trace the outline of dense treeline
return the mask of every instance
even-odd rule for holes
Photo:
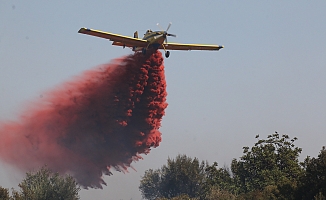
[[[184,155],[179,155],[174,159],[168,159],[167,164],[156,170],[151,169],[147,170],[141,180],[139,188],[142,194],[143,198],[151,200],[157,199],[162,200],[171,199],[175,200],[184,199],[202,200],[225,199],[243,200],[250,199],[307,199],[324,200],[326,196],[326,150],[324,146],[316,159],[308,157],[301,163],[298,159],[302,149],[294,145],[297,138],[292,139],[287,135],[280,135],[276,132],[265,139],[259,139],[259,135],[256,136],[257,140],[253,147],[243,147],[243,155],[238,159],[233,159],[230,168],[220,168],[216,162],[211,165],[204,161],[200,162],[197,158],[193,159]]]

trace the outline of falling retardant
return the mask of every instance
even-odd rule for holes
[[[3,122],[0,126],[0,159],[25,171],[37,169],[45,165],[51,169],[62,174],[67,173],[71,174],[82,187],[102,188],[102,184],[106,185],[102,178],[103,174],[110,175],[112,169],[125,172],[129,169],[131,163],[141,158],[141,154],[148,154],[151,148],[159,146],[161,139],[161,134],[159,130],[164,112],[167,106],[166,99],[167,94],[162,54],[158,51],[145,55],[138,53],[124,57],[86,72],[80,76],[44,94],[42,99],[30,104],[17,122]]]

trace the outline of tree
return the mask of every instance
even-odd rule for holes
[[[166,198],[171,199],[182,195],[191,198],[196,198],[200,196],[202,185],[205,179],[205,168],[209,165],[202,160],[201,164],[197,158],[193,159],[184,155],[179,155],[174,159],[168,158],[167,165],[163,165],[161,169],[153,170],[147,170],[141,180],[139,188],[142,194],[143,198],[151,200],[159,198]]]
[[[0,186],[0,200],[10,200],[9,190],[6,188],[4,188]]]
[[[26,174],[26,178],[19,184],[20,190],[19,192],[14,193],[15,199],[22,199],[45,200],[43,199],[52,200],[75,200],[79,199],[78,193],[80,190],[80,188],[72,177],[68,175],[66,176],[61,176],[57,173],[53,173],[48,169],[43,166],[40,170],[34,173],[30,172]]]
[[[307,157],[304,162],[303,164],[305,169],[305,173],[301,180],[302,185],[301,186],[298,193],[298,197],[302,197],[305,199],[326,199],[326,148],[324,147],[323,147],[318,156],[318,158],[313,158]]]
[[[202,198],[205,199],[232,199],[236,197],[232,194],[236,194],[238,193],[238,189],[235,184],[232,175],[231,171],[227,168],[226,167],[222,168],[218,168],[218,166],[217,162],[215,162],[210,166],[208,165],[205,170],[206,174],[205,179],[205,183],[203,186]]]
[[[154,200],[158,198],[162,197],[160,189],[161,187],[161,172],[158,168],[158,170],[154,170],[150,169],[145,171],[145,175],[142,178],[139,188],[142,194],[143,198]]]
[[[233,194],[228,191],[229,190],[222,189],[221,190],[219,186],[211,186],[209,192],[206,193],[204,198],[202,199],[209,200],[234,200],[236,199],[236,195]]]
[[[290,139],[288,135],[282,135],[282,138],[276,131],[275,134],[269,135],[266,140],[260,140],[259,135],[255,136],[258,140],[252,148],[244,147],[243,155],[238,162],[235,158],[232,162],[231,168],[235,182],[239,188],[241,193],[248,193],[257,191],[260,192],[266,191],[266,188],[273,188],[272,193],[275,192],[279,199],[293,199],[299,181],[299,177],[303,174],[302,166],[301,168],[298,158],[302,150],[301,148],[295,147],[294,142],[298,139],[296,138]]]

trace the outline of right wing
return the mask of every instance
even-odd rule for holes
[[[165,49],[170,50],[208,50],[217,51],[222,48],[224,48],[224,46],[214,45],[196,44],[191,44],[173,43],[166,43],[164,44]],[[161,46],[160,45],[159,49],[163,49],[163,47]]]
[[[79,33],[90,35],[107,39],[113,41],[112,45],[122,46],[133,47],[146,47],[148,43],[147,42],[146,40],[138,39],[140,38],[135,38],[127,36],[116,34],[111,33],[107,32],[102,32],[102,31],[85,28],[81,28],[78,32]]]

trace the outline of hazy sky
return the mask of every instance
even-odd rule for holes
[[[218,44],[226,47],[218,52],[182,51],[173,51],[165,63],[168,98],[169,105],[162,123],[162,143],[141,161],[133,164],[135,170],[125,174],[113,171],[113,176],[104,178],[109,185],[102,190],[81,190],[81,199],[142,199],[138,188],[141,177],[146,169],[160,167],[165,164],[168,157],[175,157],[178,153],[212,162],[217,161],[220,166],[228,166],[233,158],[239,158],[242,154],[242,146],[252,146],[255,142],[255,135],[260,134],[263,138],[275,131],[298,138],[296,145],[303,148],[301,160],[308,155],[316,157],[326,141],[326,109],[324,105],[326,101],[326,30],[325,15],[326,1],[200,1],[121,1],[112,1],[108,0],[88,1],[8,1],[0,0],[0,121],[15,120],[28,102],[38,99],[43,93],[95,66],[106,63],[115,58],[130,54],[132,50],[112,46],[110,41],[77,33],[80,27],[85,27],[132,36],[134,31],[138,30],[140,35],[148,29],[156,30],[158,21],[164,29],[169,22],[173,23],[169,31],[178,37],[168,39],[172,42]],[[0,185],[4,187],[16,187],[25,175],[15,173],[10,165],[0,163]]]

